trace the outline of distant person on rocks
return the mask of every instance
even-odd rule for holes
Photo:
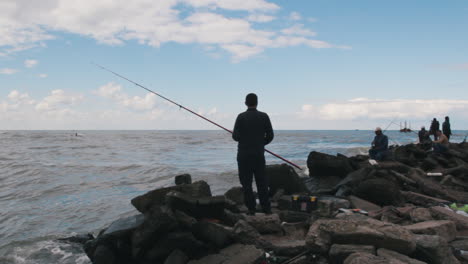
[[[382,129],[378,126],[375,130],[376,135],[373,140],[371,145],[372,145],[371,149],[369,151],[369,155],[371,159],[379,160],[380,161],[384,159],[386,155],[388,148],[388,138],[387,136],[383,134]]]
[[[424,128],[426,127],[422,126],[420,131],[418,132],[419,142],[421,144],[431,143],[431,138],[430,140],[429,132]]]
[[[430,128],[430,134],[433,135],[434,135],[434,140],[437,140],[438,138],[437,133],[436,133],[439,129],[440,131],[440,125],[436,118],[435,117],[432,121]]]
[[[443,153],[447,152],[449,144],[449,141],[447,137],[439,130],[435,132],[437,133],[438,139],[438,140],[433,141],[433,145],[434,153]]]
[[[447,117],[446,115],[445,120],[442,125],[442,130],[443,134],[447,137],[448,140],[450,140],[450,137],[452,133],[451,132],[450,124],[449,119],[448,115]]]
[[[273,129],[268,115],[257,110],[258,99],[256,94],[251,93],[246,96],[245,105],[249,108],[244,112],[239,114],[235,122],[232,138],[238,142],[238,150],[237,157],[239,176],[240,182],[243,188],[245,203],[249,211],[248,215],[254,215],[256,210],[256,200],[253,193],[252,184],[254,175],[261,207],[263,212],[267,214],[271,214],[271,207],[269,199],[268,180],[265,174],[265,167],[264,146],[270,143],[274,137]]]

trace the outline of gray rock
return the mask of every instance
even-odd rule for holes
[[[245,221],[243,220],[239,220],[235,225],[233,229],[233,237],[236,242],[249,245],[254,245],[258,247],[259,248],[270,248],[272,247],[270,242],[261,237],[260,233],[253,227]]]
[[[132,205],[140,212],[144,213],[154,206],[159,206],[165,203],[165,198],[166,194],[172,191],[177,191],[195,198],[207,197],[211,197],[211,193],[210,186],[204,181],[198,181],[191,184],[186,184],[175,186],[163,188],[156,189],[149,192],[143,195],[136,197],[131,200]]]
[[[234,202],[239,205],[243,205],[244,203],[244,195],[242,187],[238,186],[239,187],[233,187],[228,190],[224,195],[226,198]]]
[[[351,204],[352,208],[360,209],[364,210],[368,212],[381,210],[383,208],[375,204],[360,198],[352,195],[351,195],[347,197],[349,200]]]
[[[409,191],[402,191],[401,193],[404,200],[410,203],[421,206],[439,205],[442,204],[449,204],[450,202],[446,200],[426,195]]]
[[[340,264],[350,255],[357,252],[365,252],[374,255],[376,254],[376,250],[374,246],[370,245],[358,245],[348,244],[344,245],[340,244],[335,244],[330,247],[329,255],[330,263],[335,264]]]
[[[376,256],[368,253],[362,252],[357,252],[348,256],[343,263],[346,264],[404,264],[404,263],[395,259],[390,259],[380,256]]]
[[[422,222],[410,225],[403,227],[416,234],[435,235],[440,236],[445,239],[449,242],[455,239],[457,231],[455,225],[452,221],[442,220],[437,221],[430,221]]]
[[[153,244],[151,249],[148,250],[145,254],[144,259],[149,262],[154,262],[161,261],[167,258],[170,253],[177,249],[181,250],[185,254],[190,258],[198,258],[203,256],[212,252],[210,248],[202,242],[196,239],[191,232],[185,231],[174,231],[176,232],[171,232],[163,236],[159,237],[159,240]]]
[[[311,218],[311,214],[304,212],[292,211],[288,210],[286,211],[280,211],[279,216],[282,222],[294,223],[297,222],[307,222]]]
[[[398,205],[402,203],[402,198],[400,192],[400,188],[393,182],[383,178],[378,178],[374,179],[365,180],[359,183],[355,189],[354,192],[357,196],[361,198],[381,206],[390,205]]]
[[[415,235],[416,246],[416,250],[412,256],[417,259],[433,264],[458,264],[460,263],[454,256],[452,252],[445,239],[439,236],[427,235]]]
[[[276,214],[271,214],[269,215],[257,213],[256,215],[252,216],[246,215],[245,220],[261,234],[279,233],[283,233],[279,216]]]
[[[333,176],[344,177],[350,173],[355,170],[350,160],[346,157],[342,155],[338,156],[334,156],[318,152],[313,151],[309,153],[307,161],[307,165],[309,169],[309,177]]]
[[[264,256],[264,252],[254,246],[250,245],[234,244],[220,251],[220,253],[215,255],[210,255],[205,257],[198,260],[192,260],[187,263],[189,264],[241,264],[255,264],[259,262]]]
[[[144,215],[142,214],[139,214],[135,215],[120,219],[115,221],[106,229],[102,235],[103,236],[124,236],[128,235],[132,232],[143,223],[144,219]]]
[[[104,245],[99,245],[95,250],[93,258],[91,259],[94,264],[115,264],[119,263],[113,251],[108,247]]]
[[[179,175],[175,177],[175,184],[178,185],[186,184],[190,184],[192,183],[192,179],[190,174],[181,174],[183,175]]]
[[[350,207],[350,203],[348,200],[335,197],[327,196],[323,196],[318,199],[317,204],[317,210],[320,216],[325,217],[331,217],[337,210],[341,208],[345,208],[346,209]]]
[[[206,243],[213,245],[217,248],[223,248],[228,245],[232,243],[233,238],[232,237],[232,228],[227,227],[220,224],[215,223],[207,221],[201,221],[192,227],[192,231],[196,238]]]
[[[430,210],[426,208],[415,208],[415,209],[410,211],[410,216],[412,221],[416,223],[419,222],[429,221],[433,220]]]
[[[426,262],[420,261],[401,254],[397,252],[390,250],[382,248],[381,248],[377,250],[377,255],[383,257],[391,259],[396,259],[406,264],[426,264]]]
[[[224,196],[206,197],[196,198],[180,192],[175,191],[171,191],[166,194],[166,202],[172,209],[181,211],[193,217],[198,218],[215,218],[219,219],[223,218],[226,201]],[[180,185],[183,186],[188,186],[186,185]]]
[[[180,250],[176,249],[167,257],[164,263],[165,264],[186,264],[189,260],[189,259],[185,254],[185,253]]]
[[[302,179],[299,176],[294,169],[294,168],[286,164],[267,165],[266,168],[265,173],[268,178],[270,191],[271,195],[275,194],[279,189],[283,189],[286,194],[294,194],[306,192],[307,190]]]
[[[433,217],[440,220],[446,220],[453,221],[456,225],[457,229],[460,230],[468,229],[468,217],[458,214],[450,209],[445,208],[441,206],[435,206],[430,208]]]

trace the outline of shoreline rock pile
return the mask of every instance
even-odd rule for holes
[[[312,151],[308,158],[309,178],[300,178],[291,166],[283,164],[267,166],[267,174],[270,178],[270,186],[273,215],[258,213],[254,216],[247,215],[241,187],[233,187],[223,195],[213,196],[209,185],[203,181],[192,182],[189,174],[176,177],[176,186],[157,189],[132,199],[131,203],[138,210],[139,214],[115,221],[95,238],[91,237],[82,240],[86,254],[95,264],[166,264],[287,263],[291,264],[322,263],[368,264],[379,263],[438,263],[443,264],[468,263],[468,216],[456,212],[447,206],[455,203],[468,205],[468,143],[451,144],[448,154],[437,155],[419,145],[408,145],[392,148],[389,155],[390,159],[371,166],[367,156],[346,157],[342,155],[333,156]],[[295,211],[290,196],[294,195],[317,196],[317,208],[311,212]]]

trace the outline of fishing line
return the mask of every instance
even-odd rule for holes
[[[163,99],[177,106],[181,109],[183,109],[199,117],[228,132],[232,134],[233,133],[232,131],[205,117],[199,114],[168,98],[147,88],[142,85],[131,80],[115,72],[95,63],[91,63],[94,65],[117,76],[118,77],[123,79],[149,92],[154,94]],[[265,151],[274,156],[282,160],[299,169],[299,170],[303,170],[303,169],[294,163],[284,158],[279,155],[272,152],[266,149],[265,150]]]

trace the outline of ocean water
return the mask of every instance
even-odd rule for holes
[[[191,173],[193,181],[204,180],[209,183],[214,194],[221,194],[233,186],[238,186],[236,155],[236,144],[228,133],[223,131],[0,131],[0,264],[16,263],[47,264],[51,263],[78,264],[90,263],[80,246],[69,244],[56,240],[71,235],[98,231],[119,218],[136,213],[130,202],[132,198],[155,188],[172,185],[176,174]],[[305,168],[308,152],[317,151],[333,154],[340,153],[349,156],[359,154],[366,154],[374,135],[372,131],[276,131],[274,141],[266,148]],[[404,144],[417,142],[416,133],[401,133],[397,131],[387,131],[391,144]],[[468,131],[455,131],[451,142],[461,142]],[[284,162],[266,153],[267,165]],[[303,171],[297,171],[301,174],[308,174]]]

